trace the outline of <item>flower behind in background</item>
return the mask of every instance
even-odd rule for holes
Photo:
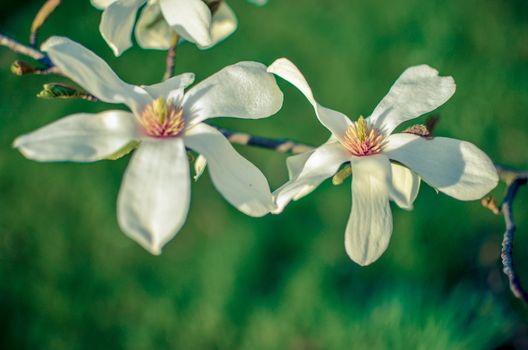
[[[202,49],[209,48],[233,33],[237,27],[237,20],[233,10],[223,1],[177,0],[91,0],[93,6],[104,10],[100,24],[100,32],[117,57],[132,46],[131,35],[135,25],[135,36],[138,43],[142,48],[167,50],[172,44],[175,34],[184,39],[195,44]],[[144,5],[136,24],[136,16],[139,9]]]
[[[281,212],[287,204],[308,194],[326,179],[335,174],[343,163],[350,163],[352,170],[352,210],[345,232],[345,248],[351,259],[362,265],[367,265],[378,259],[388,246],[392,231],[392,218],[389,202],[389,198],[402,208],[410,210],[419,190],[420,178],[438,190],[460,200],[473,200],[480,199],[497,185],[498,179],[496,170],[489,157],[471,143],[443,137],[427,138],[409,133],[393,133],[394,129],[403,122],[416,118],[439,107],[454,94],[456,86],[452,77],[439,77],[437,71],[425,64],[406,69],[368,118],[360,117],[355,123],[342,113],[325,108],[317,103],[307,82],[296,66],[286,59],[278,59],[269,67],[268,71],[280,76],[298,88],[312,104],[319,120],[332,134],[330,140],[312,152],[290,157],[288,161],[290,180],[275,192],[277,212]]]
[[[247,215],[261,217],[275,208],[267,180],[255,166],[239,154],[218,130],[204,123],[205,119],[228,116],[249,119],[264,118],[276,113],[282,105],[282,95],[272,74],[266,72],[266,66],[255,62],[241,62],[223,69],[184,92],[185,88],[193,82],[194,74],[188,73],[177,76],[159,84],[148,86],[134,86],[121,81],[107,64],[92,52],[67,38],[52,37],[42,45],[42,49],[62,72],[103,102],[127,104],[131,111],[111,110],[95,114],[82,113],[66,117],[15,140],[14,145],[28,158],[39,161],[65,161],[88,162],[111,158],[133,144],[139,144],[125,173],[118,198],[118,221],[123,231],[153,254],[159,254],[163,245],[175,235],[185,222],[190,202],[190,173],[186,148],[192,149],[205,157],[213,184],[228,202]]]

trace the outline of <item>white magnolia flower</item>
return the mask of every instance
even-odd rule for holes
[[[351,259],[362,265],[367,265],[378,259],[388,246],[392,230],[392,219],[389,198],[405,209],[412,209],[412,204],[419,190],[420,178],[436,189],[459,200],[474,200],[482,197],[497,185],[498,177],[492,162],[484,153],[471,143],[449,138],[437,137],[429,139],[408,133],[393,133],[394,129],[401,123],[432,111],[447,101],[455,91],[455,83],[451,77],[439,77],[437,71],[425,64],[406,69],[368,118],[361,117],[355,123],[342,113],[325,108],[317,103],[307,82],[298,69],[287,59],[279,59],[272,64],[268,70],[290,82],[302,92],[313,106],[319,120],[332,134],[330,140],[312,152],[291,157],[287,161],[291,180],[276,191],[277,212],[281,212],[288,203],[309,193],[326,179],[334,175],[343,163],[349,162],[352,168],[352,210],[345,232],[345,248]]]
[[[202,0],[91,0],[93,6],[103,10],[99,29],[102,35],[117,57],[132,46],[131,35],[135,25],[135,36],[138,43],[141,47],[149,49],[158,49],[167,50],[171,45],[175,32],[182,38],[195,44],[200,48],[205,49],[214,45],[234,32],[237,27],[237,20],[233,11],[224,1],[210,0],[206,2]],[[145,4],[136,23],[136,17],[138,10]]]
[[[15,140],[14,145],[28,158],[39,161],[65,161],[90,162],[105,159],[121,150],[132,142],[141,142],[125,173],[118,198],[118,222],[124,232],[154,254],[159,254],[163,245],[177,233],[185,221],[190,201],[190,174],[186,148],[192,149],[205,157],[213,184],[228,202],[247,215],[258,217],[265,215],[275,207],[267,180],[255,166],[236,152],[227,139],[216,129],[204,123],[205,119],[226,116],[250,119],[264,118],[277,112],[282,104],[282,95],[272,74],[267,73],[264,65],[254,62],[242,62],[225,68],[184,92],[185,88],[193,82],[194,74],[186,73],[155,85],[141,87],[128,84],[119,79],[106,63],[86,48],[65,38],[53,37],[43,44],[42,49],[62,72],[103,102],[125,104],[133,111],[111,110],[96,114],[81,113],[66,117]]]

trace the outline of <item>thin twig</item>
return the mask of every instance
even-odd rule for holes
[[[171,45],[169,49],[167,54],[166,65],[166,69],[164,75],[163,80],[167,80],[169,79],[174,75],[175,71],[175,62],[176,50],[179,38],[178,34],[174,33],[173,34],[171,41]]]
[[[42,61],[48,57],[42,52],[36,49],[29,46],[23,44],[1,33],[0,34],[0,46],[4,46],[15,52],[26,56],[34,59],[38,61]]]
[[[40,29],[47,19],[54,11],[60,4],[61,0],[47,0],[45,4],[41,8],[35,17],[32,24],[30,34],[29,42],[31,47],[35,48],[38,43],[38,34]]]
[[[501,207],[504,217],[506,226],[506,230],[503,238],[501,255],[503,266],[503,272],[508,277],[511,291],[516,297],[528,304],[528,294],[521,285],[521,282],[514,268],[512,253],[513,253],[513,240],[516,229],[516,225],[513,218],[512,206],[515,198],[520,187],[527,183],[527,177],[517,177],[508,187],[507,194]]]
[[[236,132],[221,128],[217,128],[231,143],[262,148],[276,151],[282,153],[298,154],[314,150],[314,147],[287,139],[276,139],[256,136],[245,133]]]

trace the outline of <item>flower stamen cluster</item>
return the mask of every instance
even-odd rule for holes
[[[167,102],[162,96],[147,105],[141,114],[140,121],[144,131],[148,135],[154,137],[174,137],[179,135],[183,130],[185,126],[183,115],[183,111],[181,107]]]
[[[356,156],[366,156],[380,153],[382,151],[384,143],[384,137],[378,129],[373,127],[369,126],[366,120],[362,115],[360,118],[350,126],[348,128],[344,137],[343,144],[347,150]]]

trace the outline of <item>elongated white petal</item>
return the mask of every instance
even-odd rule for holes
[[[495,168],[489,157],[474,145],[468,142],[447,138],[437,137],[430,140],[411,134],[394,134],[389,137],[385,152],[388,157],[402,163],[418,174],[426,182],[433,187],[457,199],[464,200],[473,200],[480,199],[495,187],[498,182],[498,176]]]
[[[183,73],[185,74],[178,75],[160,83],[148,86],[142,86],[150,95],[154,99],[159,97],[163,97],[167,98],[172,91],[178,90],[178,91],[185,88],[189,85],[193,83],[195,76],[193,73]]]
[[[159,3],[148,3],[142,10],[135,28],[135,36],[138,43],[142,48],[153,49],[166,50],[170,48],[174,32],[170,27],[161,12],[161,9]]]
[[[315,100],[312,91],[305,78],[296,66],[292,62],[285,58],[280,58],[275,61],[268,69],[269,72],[277,75],[289,82],[302,92],[308,100],[313,106],[319,120],[338,140],[343,140],[345,134],[348,127],[352,124],[348,117],[341,113],[322,106]]]
[[[209,118],[220,117],[233,117],[251,119],[263,118],[274,114],[282,107],[283,95],[276,83],[274,76],[266,71],[266,66],[256,62],[239,62],[239,63],[226,67],[193,87],[186,93],[184,101],[184,115],[188,124],[195,124]]]
[[[107,111],[97,114],[77,114],[66,117],[41,128],[31,133],[18,137],[14,142],[14,146],[27,158],[39,161],[66,161],[89,162],[103,159],[116,152],[135,139],[139,137],[137,125],[134,117],[130,112],[116,111]]]
[[[446,102],[454,93],[456,89],[455,83],[452,77],[442,77],[438,76],[438,71],[426,65],[421,65],[407,68],[393,85],[388,93],[377,106],[369,118],[370,123],[388,135],[400,124],[406,121],[420,116],[437,108]]]
[[[267,180],[258,168],[238,153],[224,136],[217,129],[205,124],[198,124],[186,132],[184,139],[186,146],[191,148],[205,157],[207,161],[207,165],[212,181],[216,188],[228,202],[247,215],[258,217],[268,214],[274,207],[272,197]]]
[[[202,47],[206,47],[211,45],[212,41],[210,33],[211,25],[211,12],[203,0],[160,0],[161,10],[170,27],[185,39]]]
[[[274,192],[275,202],[277,207],[273,214],[281,213],[289,202],[299,199],[311,192],[325,180],[335,174],[341,165],[341,164],[350,160],[352,156],[346,151],[340,143],[336,142],[332,142],[321,145],[305,159],[306,155],[293,156],[294,159],[289,161],[289,169],[290,175],[298,175],[287,182]]]
[[[212,46],[224,39],[230,35],[236,30],[237,26],[237,20],[235,15],[232,9],[223,1],[219,6],[217,10],[214,14],[212,18],[211,29],[211,44],[205,47],[201,47],[205,49]]]
[[[184,144],[181,138],[160,140],[145,140],[134,154],[124,176],[118,198],[118,222],[124,232],[150,252],[156,255],[161,253],[161,249],[169,240],[173,238],[184,224],[188,211],[190,200],[190,177],[188,160]]]
[[[66,75],[75,82],[102,101],[112,103],[123,103],[128,105],[132,110],[137,111],[150,102],[151,98],[146,91],[136,86],[123,82],[102,59],[89,50],[65,37],[52,37],[42,44],[41,49],[48,54],[54,64]]]
[[[420,185],[420,177],[408,168],[402,165],[395,163],[391,163],[392,181],[392,188],[390,193],[390,197],[400,208],[410,210],[413,208],[413,203],[418,194]]]
[[[104,9],[117,0],[91,0],[91,4],[95,7],[99,9]]]
[[[138,9],[147,1],[145,0],[117,0],[108,6],[104,11],[102,15],[99,29],[104,39],[111,48],[116,56],[120,56],[123,52],[132,46],[131,35],[134,25]]]
[[[368,265],[375,261],[381,256],[388,246],[392,232],[392,217],[389,202],[389,195],[391,182],[390,173],[391,175],[390,163],[387,157],[383,155],[375,155],[377,156],[359,157],[352,160],[352,209],[345,233],[345,249],[352,260],[361,265]]]

